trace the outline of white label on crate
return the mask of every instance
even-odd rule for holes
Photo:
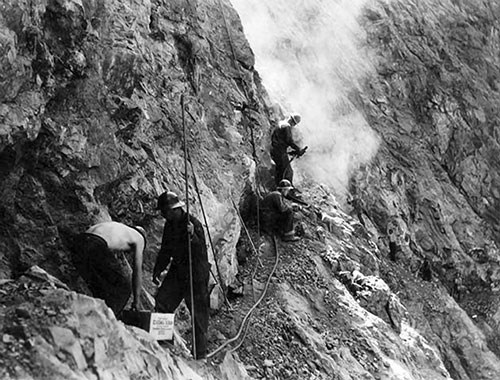
[[[174,313],[151,313],[149,333],[157,340],[172,340],[173,336],[174,318]]]

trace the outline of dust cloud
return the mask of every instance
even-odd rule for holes
[[[366,0],[230,0],[241,18],[245,33],[256,56],[256,68],[272,98],[286,112],[297,111],[303,116],[298,129],[302,136],[302,145],[309,146],[308,153],[294,163],[296,185],[308,178],[331,187],[338,195],[344,194],[350,173],[359,166],[370,161],[377,151],[379,140],[376,134],[369,126],[363,116],[348,99],[347,94],[360,86],[360,80],[373,71],[372,64],[374,58],[361,48],[364,32],[357,19]]]

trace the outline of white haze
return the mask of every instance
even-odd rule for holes
[[[350,173],[373,157],[378,147],[378,137],[370,128],[362,115],[347,98],[347,92],[359,86],[359,81],[372,71],[371,60],[368,53],[360,48],[364,33],[357,20],[365,0],[231,0],[241,19],[247,37],[256,57],[256,68],[272,98],[287,112],[296,111],[302,115],[302,121],[299,126],[303,139],[302,144],[309,146],[308,153],[294,163],[296,183],[307,177],[331,187],[340,195],[345,191]]]

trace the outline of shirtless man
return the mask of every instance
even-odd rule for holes
[[[118,222],[104,222],[92,226],[84,233],[78,235],[73,253],[73,261],[79,273],[88,285],[94,297],[102,299],[113,311],[116,316],[120,314],[130,297],[132,291],[133,297],[132,309],[139,309],[142,284],[142,274],[143,252],[146,244],[145,233],[143,227],[131,227]],[[133,268],[131,269],[126,257],[125,253],[131,253],[133,260]]]

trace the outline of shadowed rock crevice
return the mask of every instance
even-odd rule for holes
[[[197,61],[196,56],[197,52],[192,40],[186,35],[174,34],[175,46],[177,50],[177,54],[179,61],[179,63],[183,69],[186,76],[188,80],[191,85],[194,94],[197,94],[199,90],[198,87],[198,82]]]

